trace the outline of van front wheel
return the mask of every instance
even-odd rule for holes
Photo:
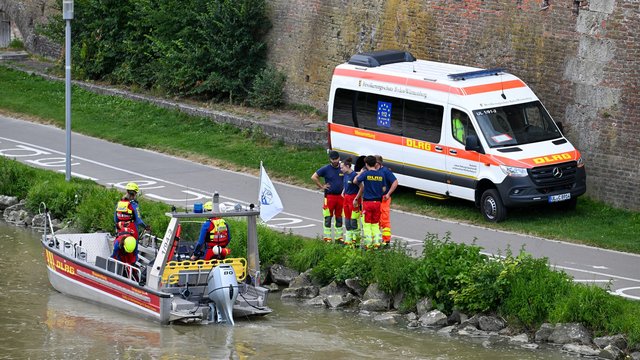
[[[499,194],[496,189],[488,189],[482,194],[481,201],[481,210],[486,220],[492,222],[500,222],[506,218],[507,209],[503,204]]]

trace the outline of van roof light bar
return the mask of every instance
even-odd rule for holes
[[[349,59],[348,64],[369,67],[376,67],[389,64],[404,62],[413,62],[417,60],[410,52],[397,50],[383,50],[379,51],[361,53],[354,55]]]
[[[450,74],[446,75],[451,79],[455,81],[488,76],[498,75],[505,72],[503,68],[494,68],[490,69],[474,71],[461,73]]]

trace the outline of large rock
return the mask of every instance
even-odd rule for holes
[[[549,342],[557,344],[576,344],[589,345],[593,342],[590,334],[588,330],[582,324],[578,323],[568,323],[566,324],[557,324],[554,330],[548,339]]]
[[[300,287],[290,287],[283,290],[281,297],[283,299],[311,299],[319,295],[319,289],[314,286],[302,286]]]
[[[359,279],[357,278],[351,278],[353,279],[349,279],[345,280],[345,284],[351,291],[351,292],[359,297],[363,297],[364,294],[366,290],[361,284]]]
[[[329,307],[333,309],[350,307],[355,304],[359,303],[359,298],[354,295],[350,293],[343,295],[327,295],[325,298],[325,302]]]
[[[269,270],[269,276],[272,282],[277,283],[275,284],[289,286],[290,282],[295,278],[301,274],[297,270],[291,269],[279,264],[274,264],[276,265],[271,266]]]
[[[310,276],[309,277],[310,270],[308,270],[303,273],[295,277],[290,281],[289,286],[290,288],[294,288],[307,286],[311,286],[312,282]]]
[[[439,310],[433,310],[419,317],[419,321],[423,327],[442,327],[447,325],[447,316]]]
[[[337,283],[334,281],[328,285],[319,289],[321,290],[319,291],[320,295],[328,296],[333,295],[345,296],[345,295],[350,293],[349,289],[345,286]]]
[[[382,304],[384,306],[384,310],[390,309],[391,301],[392,300],[391,296],[380,290],[377,284],[371,284],[364,293],[363,298],[363,304],[370,300],[374,300],[378,303]]]
[[[9,207],[19,203],[19,199],[16,197],[10,196],[0,195],[0,210],[3,210]]]
[[[485,331],[498,331],[502,329],[506,326],[505,321],[495,316],[480,316],[478,319],[478,329]]]
[[[627,341],[624,335],[615,335],[611,336],[598,337],[593,339],[593,343],[601,349],[603,349],[610,345],[612,345],[620,349],[625,350],[627,347]]]
[[[534,338],[536,342],[546,342],[550,339],[549,338],[555,329],[555,325],[548,323],[543,323],[539,329],[535,334],[535,338]]]
[[[401,317],[401,315],[395,312],[388,312],[374,316],[373,320],[379,323],[386,325],[394,325],[398,323],[398,317]]]
[[[431,299],[429,298],[423,298],[416,304],[416,308],[418,316],[421,316],[433,310],[433,304]]]
[[[379,299],[367,299],[369,300],[364,300],[359,306],[361,310],[370,311],[380,312],[389,310],[389,303],[390,302]]]
[[[319,307],[326,307],[327,305],[323,296],[317,296],[304,302],[305,305]]]
[[[624,352],[619,348],[613,345],[609,345],[604,348],[605,349],[600,350],[598,356],[605,359],[616,360],[621,360],[625,359],[626,356]]]
[[[600,350],[595,349],[590,346],[586,345],[572,344],[564,344],[561,350],[565,352],[574,353],[578,354],[582,356],[598,356],[600,352]]]
[[[34,217],[25,210],[26,204],[24,200],[23,200],[16,204],[8,207],[4,210],[3,215],[5,221],[9,223],[21,226],[27,226],[31,225],[31,220]]]

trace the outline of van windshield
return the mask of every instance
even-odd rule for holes
[[[500,107],[476,110],[473,112],[485,138],[490,147],[499,147],[519,145],[555,139],[561,137],[561,133],[553,121],[548,113],[539,101],[532,102]]]

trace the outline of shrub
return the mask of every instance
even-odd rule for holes
[[[26,198],[28,192],[32,185],[37,182],[40,174],[32,167],[22,164],[15,160],[10,160],[0,155],[0,194],[16,196],[21,199]]]
[[[463,311],[473,313],[485,312],[497,308],[501,301],[504,294],[506,285],[505,270],[509,261],[504,261],[499,258],[492,258],[492,259],[479,263],[468,272],[459,274],[457,280],[459,283],[459,289],[449,291],[456,307]]]
[[[258,73],[253,82],[251,90],[249,93],[249,103],[255,107],[265,109],[274,109],[280,107],[284,102],[284,87],[286,80],[286,75],[271,66],[267,66],[262,71]]]
[[[547,258],[534,259],[530,255],[522,253],[515,260],[506,276],[508,286],[505,291],[505,297],[499,309],[509,319],[530,329],[537,327],[548,318],[549,313],[555,305],[556,301],[564,296],[572,285],[571,278],[566,273],[549,269]]]
[[[422,258],[418,259],[414,275],[411,279],[411,284],[407,296],[409,301],[417,301],[426,296],[430,297],[438,309],[449,313],[454,307],[454,301],[450,291],[460,291],[459,274],[470,272],[473,268],[481,264],[486,260],[486,256],[480,254],[480,247],[473,245],[457,244],[450,241],[450,235],[448,232],[441,240],[437,234],[428,234],[425,239]]]

